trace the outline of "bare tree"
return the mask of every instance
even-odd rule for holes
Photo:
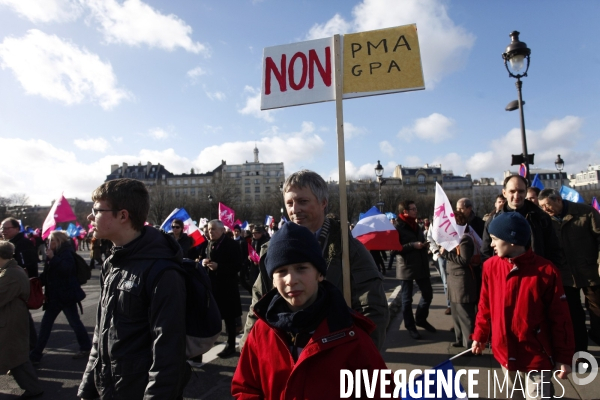
[[[161,224],[164,220],[176,207],[176,201],[175,197],[168,187],[163,185],[153,186],[150,192],[150,199],[149,222],[155,224]]]

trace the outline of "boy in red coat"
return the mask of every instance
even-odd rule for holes
[[[238,399],[328,399],[340,397],[340,369],[354,370],[367,369],[371,377],[373,369],[386,369],[386,365],[369,335],[376,328],[371,321],[347,307],[341,292],[332,284],[323,279],[326,272],[326,263],[321,254],[321,249],[315,237],[307,228],[288,222],[271,239],[265,262],[268,275],[273,279],[274,288],[255,305],[254,310],[259,320],[253,328],[243,349],[232,383],[232,395]],[[381,392],[377,386],[374,398],[379,398]]]
[[[526,219],[517,212],[499,214],[488,227],[496,255],[484,262],[482,285],[472,344],[472,353],[481,354],[492,330],[492,350],[495,358],[501,365],[504,373],[508,373],[508,390],[511,398],[515,398],[512,390],[527,399],[548,398],[554,395],[554,388],[551,380],[557,378],[566,379],[571,370],[570,365],[574,352],[574,339],[572,325],[559,271],[551,262],[535,254],[528,246],[531,230]],[[557,370],[553,377],[552,369]]]

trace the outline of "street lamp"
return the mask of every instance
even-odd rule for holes
[[[382,212],[382,208],[383,204],[381,197],[381,186],[385,183],[385,179],[382,178],[384,170],[383,166],[380,164],[380,160],[378,160],[377,165],[374,170],[375,170],[375,173],[377,181],[379,185],[379,200],[377,205],[379,206],[380,212]]]
[[[506,52],[502,54],[504,60],[504,64],[508,72],[510,77],[517,79],[516,85],[518,93],[518,107],[520,111],[521,134],[522,144],[522,155],[512,155],[512,165],[525,164],[526,170],[526,174],[525,178],[529,181],[529,165],[533,164],[534,154],[528,154],[527,147],[525,129],[522,94],[522,83],[521,78],[526,77],[529,67],[531,50],[527,47],[526,43],[519,41],[519,31],[514,31],[509,34],[512,41],[506,49]],[[510,111],[515,108],[510,105],[505,108]]]
[[[563,186],[563,180],[562,171],[564,168],[564,161],[561,157],[559,153],[555,162],[555,166],[558,171],[559,171],[561,187]]]
[[[211,207],[213,199],[212,195],[209,193],[207,197],[209,202],[209,222],[212,218],[211,217]]]

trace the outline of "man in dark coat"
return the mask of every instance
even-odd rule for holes
[[[504,212],[517,212],[526,218],[530,225],[531,229],[531,233],[530,246],[536,254],[549,260],[557,267],[561,270],[563,262],[560,250],[558,238],[552,226],[551,218],[540,208],[526,198],[527,180],[519,175],[508,176],[504,181],[503,187],[503,194],[507,201],[503,206],[495,215],[498,215]],[[494,255],[494,250],[491,246],[492,239],[489,234],[488,229],[489,225],[494,218],[492,217],[486,221],[482,241],[482,257],[484,261]]]
[[[484,229],[485,222],[481,218],[477,216],[473,210],[473,202],[468,198],[462,198],[457,201],[456,210],[462,212],[467,218],[467,222],[470,227],[475,231],[480,238],[482,238]]]
[[[588,337],[586,330],[585,312],[582,306],[580,297],[582,289],[590,315],[590,330],[589,335],[596,343],[600,343],[600,277],[599,273],[600,245],[600,214],[592,207],[585,204],[575,203],[561,198],[560,194],[555,189],[546,189],[540,192],[538,199],[540,207],[551,216],[553,225],[560,241],[564,264],[560,270],[561,274],[563,287],[568,301],[575,337],[575,351],[587,351]]]
[[[149,197],[146,187],[141,181],[125,178],[106,181],[91,194],[94,202],[92,212],[88,217],[95,229],[93,236],[110,240],[114,245],[108,258],[103,264],[100,280],[100,294],[92,349],[77,396],[84,399],[170,399],[181,398],[185,385],[192,373],[186,362],[186,333],[185,329],[186,287],[184,278],[176,269],[183,259],[181,247],[172,237],[150,226],[144,226],[149,211]],[[166,269],[151,282],[146,281],[153,267]]]
[[[225,349],[218,354],[219,357],[224,358],[235,354],[236,325],[235,320],[242,315],[241,300],[238,285],[238,273],[241,267],[241,251],[238,243],[225,234],[225,228],[222,222],[218,220],[213,220],[208,223],[208,232],[209,242],[205,252],[202,257],[202,266],[206,267],[213,287],[213,293],[226,327],[228,335],[228,340]]]
[[[418,213],[415,202],[411,200],[405,200],[398,205],[398,218],[395,226],[399,233],[403,249],[398,253],[397,258],[396,277],[401,280],[402,287],[401,292],[403,320],[406,328],[413,339],[421,339],[420,335],[415,326],[421,327],[434,334],[436,330],[427,320],[429,309],[433,296],[433,292],[430,280],[428,249],[428,244],[424,236],[423,230],[419,228],[416,220]],[[413,282],[416,282],[421,292],[421,298],[414,316],[412,310]]]

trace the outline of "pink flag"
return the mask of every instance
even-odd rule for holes
[[[239,225],[241,228],[242,222],[238,219],[236,219],[235,223],[234,221],[234,226],[237,225]]]
[[[597,199],[595,198],[597,197],[593,197],[592,202],[592,206],[598,211],[600,211],[600,205]]]
[[[61,197],[55,201],[46,218],[43,224],[42,231],[42,238],[45,239],[49,236],[50,232],[55,228],[57,223],[60,222],[75,221],[76,218],[69,203],[62,194]]]
[[[233,230],[235,223],[234,225],[235,215],[235,211],[232,209],[223,204],[224,203],[219,202],[218,209],[219,207],[219,220],[226,226]]]
[[[258,264],[260,260],[260,257],[256,252],[250,243],[248,243],[248,252],[249,256],[254,263]]]

